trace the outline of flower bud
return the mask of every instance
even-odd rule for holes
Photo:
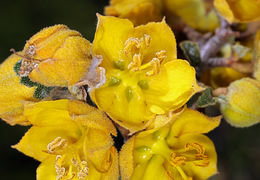
[[[243,78],[243,79],[235,81],[228,86],[228,92],[226,96],[226,101],[222,102],[221,103],[221,111],[228,123],[229,123],[233,126],[238,127],[248,127],[253,125],[259,122],[260,120],[260,109],[259,111],[260,103],[260,82],[250,78]]]
[[[87,40],[83,38],[79,32],[70,29],[64,25],[56,25],[49,27],[45,28],[30,38],[25,45],[24,49],[22,53],[23,61],[20,73],[20,76],[29,76],[31,80],[39,83],[46,86],[68,86],[73,85],[81,80],[86,75],[91,64],[92,55],[91,52],[92,52],[91,43]]]

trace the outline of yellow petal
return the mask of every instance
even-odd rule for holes
[[[105,9],[105,15],[114,16],[122,18],[126,18],[130,20],[136,25],[146,24],[146,23],[154,21],[158,21],[162,19],[162,14],[161,12],[163,7],[161,6],[163,5],[162,1],[158,0],[120,0],[114,1],[116,0],[110,0],[110,6],[106,6]]]
[[[117,137],[117,133],[116,129],[111,121],[104,112],[103,112],[96,108],[92,107],[87,104],[80,101],[70,101],[69,104],[69,112],[72,117],[72,119],[84,126],[88,126],[87,127],[101,130],[109,134],[111,133],[112,134]]]
[[[208,6],[211,6],[211,4],[202,0],[166,0],[165,3],[167,9],[172,13],[177,15],[182,18],[185,23],[196,29],[203,31],[214,31],[219,25],[219,21],[216,13],[212,7],[211,10],[207,10]]]
[[[165,170],[163,165],[164,161],[164,158],[162,156],[158,155],[154,155],[149,162],[149,163],[146,168],[142,179],[145,180],[150,180],[156,178],[156,179],[165,180],[169,180],[170,178],[167,174],[166,170]],[[137,180],[139,179],[131,178],[131,180]]]
[[[175,138],[179,137],[183,135],[190,134],[194,134],[207,133],[215,128],[220,124],[221,116],[215,117],[208,117],[201,113],[197,111],[190,109],[186,109],[185,111],[178,116],[176,118],[173,122],[170,135],[168,136],[174,138]]]
[[[101,130],[91,129],[89,129],[86,135],[85,143],[82,145],[87,147],[86,154],[87,158],[88,156],[89,158],[98,170],[104,172],[108,171],[111,165],[111,161],[109,161],[110,157],[110,152],[109,150],[113,144],[113,139],[109,135],[105,133]]]
[[[134,148],[135,136],[131,138],[130,138],[123,146],[120,152],[119,156],[120,172],[122,180],[129,180],[134,170],[134,161],[133,152]]]
[[[68,143],[72,143],[76,141],[80,136],[80,132],[79,130],[72,127],[71,128],[65,127],[59,126],[61,127],[45,127],[43,128],[41,127],[34,126],[30,128],[17,145],[14,145],[13,147],[26,155],[34,158],[39,161],[43,161],[45,159],[49,156],[49,153],[45,152],[49,149],[47,149],[48,144],[55,140],[57,137],[61,137],[61,138],[66,140]]]
[[[105,16],[98,15],[98,22],[94,40],[93,45],[93,51],[95,55],[102,55],[103,59],[101,66],[107,68],[105,69],[110,68],[114,66],[114,61],[116,60],[120,60],[120,50],[123,49],[124,45],[124,41],[121,39],[126,40],[127,35],[132,28],[133,28],[133,24],[128,20]]]
[[[41,163],[37,169],[37,180],[56,180],[57,174],[56,175],[55,163],[56,159],[54,155],[53,157],[50,157],[46,159],[46,160]]]
[[[14,69],[13,69],[15,64],[22,58],[14,54],[10,56],[0,65],[0,117],[8,123],[12,125],[18,124],[25,125],[29,125],[28,121],[24,118],[22,114],[24,109],[22,101],[38,101],[37,99],[33,97],[35,89],[35,87],[30,88],[22,84],[20,84],[20,77],[15,74]]]
[[[255,21],[259,19],[260,17],[259,9],[260,5],[260,1],[258,0],[235,0],[237,1],[231,0],[215,0],[214,3],[215,6],[222,16],[228,20],[230,22],[246,22]]]
[[[163,19],[161,22],[156,22],[158,23],[152,22],[148,23],[148,24],[135,27],[129,34],[128,37],[129,38],[131,37],[140,38],[144,36],[144,34],[149,35],[151,38],[149,46],[144,52],[143,54],[142,54],[144,58],[143,60],[143,64],[148,62],[152,60],[155,56],[156,53],[161,51],[162,50],[166,51],[166,59],[162,62],[165,63],[172,60],[177,58],[177,53],[176,40],[174,35],[171,29]]]
[[[185,104],[193,94],[195,94],[199,89],[197,83],[196,84],[195,72],[194,68],[190,66],[188,62],[183,60],[175,60],[165,63],[160,74],[150,79],[149,84],[149,88],[144,95],[146,96],[146,100],[148,105],[152,105],[160,107],[165,110],[162,114],[170,110],[175,110],[179,108]],[[160,112],[154,112],[160,114]]]
[[[221,105],[221,111],[227,121],[228,122],[232,125],[236,127],[247,127],[255,124],[260,122],[260,113],[259,109],[260,105],[260,82],[253,79],[247,78],[243,78],[243,79],[235,81],[228,87],[228,93],[226,97],[227,102],[222,102]]]

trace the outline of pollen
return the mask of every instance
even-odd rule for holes
[[[134,54],[133,59],[133,60],[130,64],[129,62],[128,69],[133,69],[134,71],[139,70],[140,65],[141,67],[142,61],[141,54],[140,53],[138,54]]]
[[[33,56],[36,54],[36,46],[34,45],[29,45],[28,49],[26,51],[26,55]]]
[[[125,54],[129,54],[128,53],[133,51],[133,48],[135,48],[139,49],[141,46],[140,40],[137,38],[130,37],[130,38],[126,40],[125,45],[125,46],[124,50]]]
[[[62,137],[57,137],[57,138],[47,145],[47,147],[48,153],[52,154],[56,152],[55,151],[65,148],[67,145],[67,140],[65,139],[60,138]]]
[[[175,167],[178,166],[187,164],[184,162],[186,161],[186,157],[182,156],[178,156],[174,153],[171,153],[170,162],[171,165]]]
[[[204,154],[205,152],[205,148],[201,145],[198,143],[187,143],[186,146],[187,149],[190,150],[196,150],[198,154]]]
[[[89,171],[88,165],[86,161],[82,161],[78,167],[79,171],[77,174],[78,178],[83,180],[84,178],[85,180],[88,175],[88,171]]]
[[[64,162],[63,161],[63,157],[60,155],[58,155],[56,156],[55,167],[57,175],[57,180],[59,180],[65,176],[66,174],[66,169],[63,167],[62,166]]]
[[[193,161],[194,165],[202,167],[205,167],[209,165],[209,158],[206,154],[205,156],[205,148],[201,145],[198,143],[187,143],[186,146],[186,150],[194,150],[198,153],[195,154],[195,160],[191,160]]]

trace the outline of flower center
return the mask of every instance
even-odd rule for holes
[[[57,175],[57,180],[71,180],[75,178],[82,180],[86,179],[88,175],[89,169],[87,161],[81,159],[76,149],[74,149],[70,148],[69,151],[65,151],[65,149],[68,145],[68,143],[66,139],[62,139],[61,137],[58,137],[55,139],[47,145],[47,153],[56,155],[55,167]]]
[[[182,178],[186,180],[190,179],[191,178],[187,176],[183,170],[181,166],[183,166],[187,164],[185,163],[192,162],[195,166],[206,167],[209,165],[209,158],[206,154],[205,156],[205,149],[201,144],[197,143],[187,143],[184,150],[177,152],[172,152],[170,156],[170,165],[176,168],[182,177]],[[194,152],[195,150],[195,154]]]
[[[57,175],[57,180],[63,180],[61,179],[71,180],[75,178],[82,180],[86,179],[88,175],[89,169],[87,162],[83,160],[84,161],[81,161],[78,155],[74,155],[69,162],[69,158],[65,155],[58,155],[56,156],[55,167]]]
[[[151,41],[151,36],[144,34],[144,36],[140,38],[135,38],[131,37],[125,41],[124,53],[129,57],[131,62],[129,63],[127,68],[130,70],[136,71],[140,70],[151,69],[153,69],[146,72],[146,75],[149,76],[155,75],[159,73],[160,71],[160,67],[161,63],[166,57],[166,53],[165,49],[155,53],[155,57],[153,58],[148,62],[143,64],[144,57],[144,53],[143,52],[148,48],[149,48]]]

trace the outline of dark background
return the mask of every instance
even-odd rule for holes
[[[108,0],[7,0],[1,1],[0,8],[0,61],[2,61],[10,55],[9,48],[14,48],[17,50],[22,50],[26,40],[42,28],[56,24],[66,24],[72,29],[78,30],[86,38],[91,41],[93,40],[96,24],[96,11],[102,14],[104,6],[108,4]],[[211,178],[213,180],[247,180],[260,179],[260,125],[242,129],[233,128],[223,120],[220,126],[209,134],[210,138],[214,141],[218,155],[218,162],[219,174]],[[27,157],[13,149],[9,146],[16,144],[29,127],[16,126],[12,127],[0,120],[0,180],[31,180],[35,179],[36,169],[39,163],[31,158]]]

